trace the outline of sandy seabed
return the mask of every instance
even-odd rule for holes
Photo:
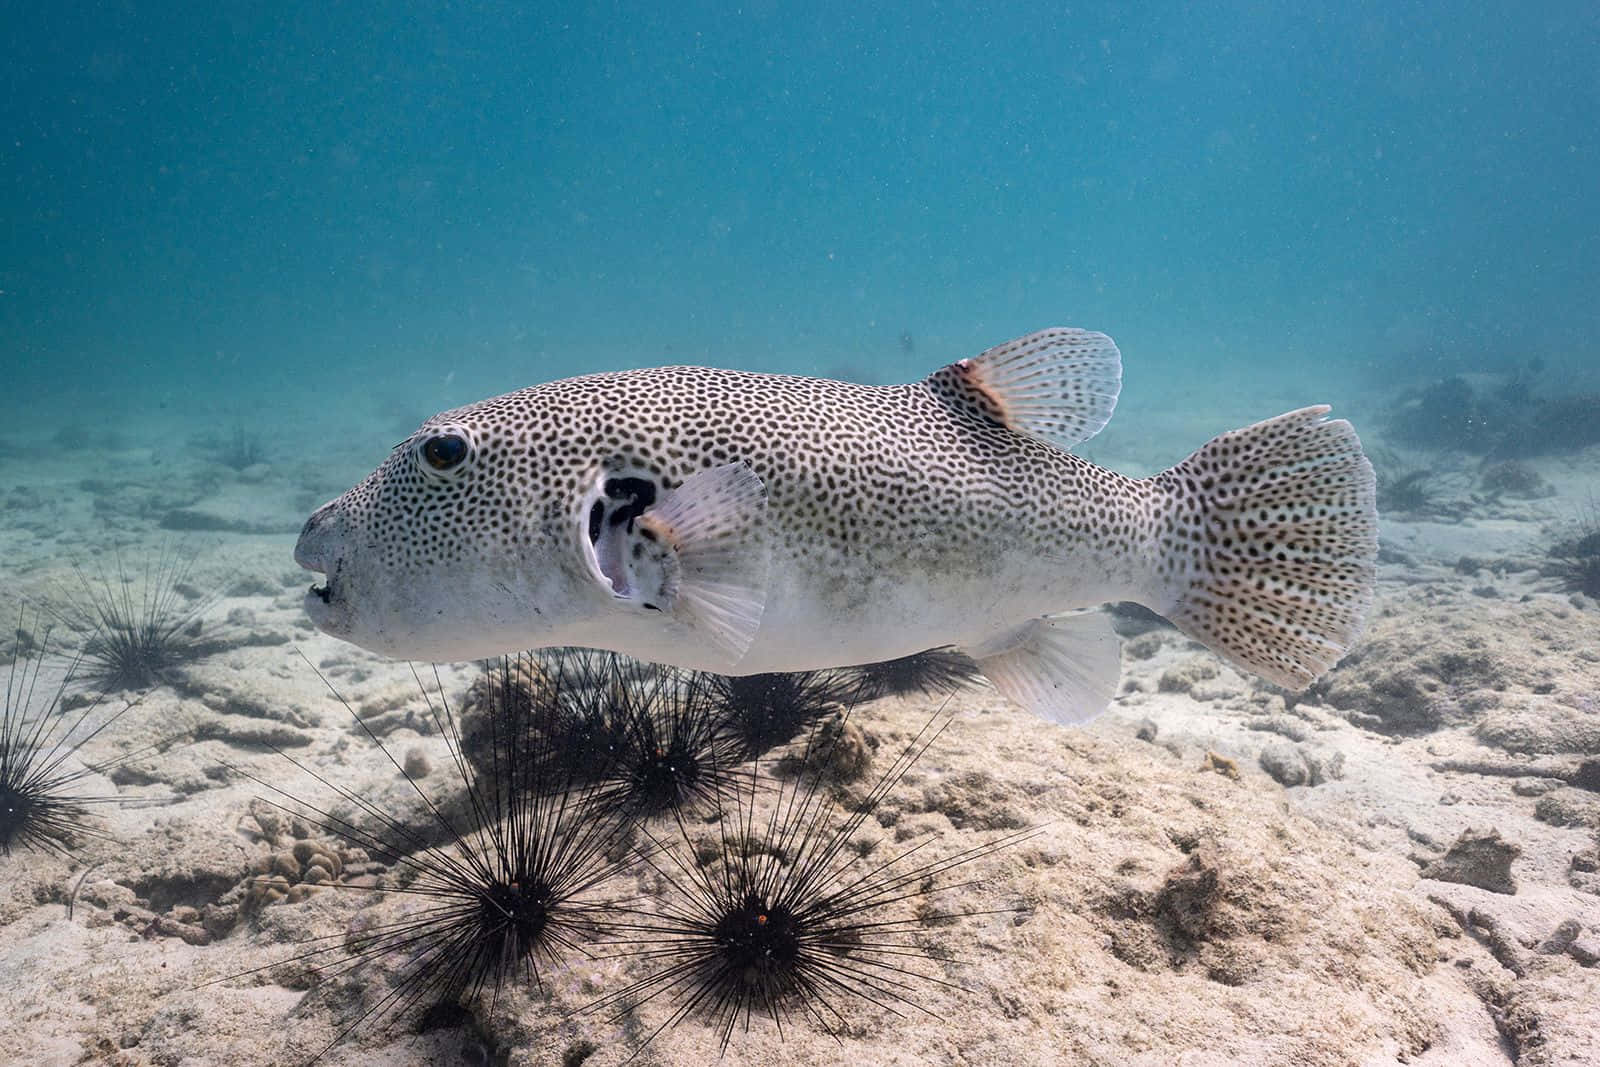
[[[1593,452],[1533,463],[1549,492],[1523,498],[1483,493],[1465,468],[1423,513],[1384,516],[1379,598],[1363,644],[1310,692],[1293,696],[1238,673],[1167,626],[1124,616],[1124,691],[1110,711],[1083,730],[1044,725],[983,688],[958,693],[953,724],[897,787],[854,845],[864,864],[914,834],[931,834],[927,856],[953,855],[1023,826],[1039,832],[961,870],[951,907],[980,914],[930,921],[916,935],[939,965],[900,1011],[847,1002],[837,1037],[796,1016],[780,1031],[763,1018],[734,1033],[722,1062],[908,1064],[1583,1064],[1600,1060],[1600,604],[1563,589],[1542,548],[1592,501],[1600,457]],[[642,1045],[669,1007],[653,1004],[620,1020],[578,1010],[638,972],[638,961],[579,958],[474,1007],[475,1023],[413,1036],[401,1020],[337,1036],[390,989],[395,959],[320,980],[294,961],[297,941],[339,936],[407,904],[357,883],[252,908],[253,873],[300,841],[340,854],[340,841],[263,819],[260,784],[291,778],[280,748],[339,786],[403,809],[410,790],[325,687],[313,664],[400,754],[415,754],[432,768],[423,783],[442,797],[460,788],[445,744],[422,713],[411,669],[314,633],[299,608],[308,580],[289,555],[303,516],[358,477],[394,431],[373,426],[374,455],[261,461],[238,469],[220,461],[231,427],[220,423],[175,456],[170,441],[196,429],[85,435],[9,472],[0,527],[0,611],[57,601],[76,586],[75,565],[94,580],[177,551],[196,560],[185,581],[203,599],[208,655],[184,667],[75,755],[91,766],[123,760],[82,790],[120,800],[95,808],[106,836],[82,840],[70,857],[20,850],[0,862],[0,1060],[22,1063],[212,1064],[505,1062],[523,1064],[707,1063],[719,1054],[717,1034],[694,1017]],[[1091,450],[1092,457],[1132,472],[1177,459],[1221,427],[1174,415],[1127,453]],[[858,708],[855,718],[882,755],[911,738],[940,702],[892,698]],[[464,693],[475,671],[463,665],[441,671],[447,694]],[[1439,457],[1403,454],[1408,465],[1439,464]],[[57,627],[68,652],[84,636]]]

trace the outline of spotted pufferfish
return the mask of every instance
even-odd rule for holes
[[[646,660],[737,675],[866,664],[948,645],[970,654],[1000,693],[1051,721],[1081,721],[1101,711],[1117,692],[1121,655],[1104,603],[1130,600],[1154,611],[1237,666],[1290,689],[1302,688],[1338,661],[1357,637],[1371,600],[1377,547],[1374,473],[1350,424],[1311,406],[1218,436],[1178,464],[1148,478],[1128,478],[1070,453],[1108,423],[1121,387],[1121,353],[1105,334],[1059,327],[1031,334],[942,368],[916,383],[886,386],[688,366],[592,374],[530,387],[431,417],[365,480],[309,517],[294,552],[300,565],[325,575],[304,601],[312,621],[326,633],[388,656],[450,662],[561,644],[610,650]]]

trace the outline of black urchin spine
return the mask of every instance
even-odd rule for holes
[[[937,648],[890,660],[843,669],[840,673],[846,681],[852,703],[866,703],[888,696],[908,696],[912,695],[945,696],[977,681],[982,676],[978,665],[972,658],[952,648]]]
[[[407,781],[425,806],[433,825],[408,825],[362,795],[337,786],[285,752],[278,753],[356,810],[348,819],[249,774],[278,798],[271,803],[390,863],[402,884],[389,889],[427,904],[409,915],[354,937],[340,936],[297,957],[325,976],[354,973],[372,959],[400,952],[408,958],[392,991],[351,1021],[328,1048],[371,1019],[422,1013],[423,1018],[445,1016],[487,992],[492,1005],[508,982],[521,979],[542,988],[545,969],[593,938],[607,908],[591,898],[596,888],[616,872],[632,838],[630,820],[595,808],[590,787],[580,785],[551,750],[557,724],[548,718],[552,703],[511,701],[486,723],[486,751],[480,753],[476,774],[464,754],[458,721],[445,699],[418,680],[429,718],[446,741],[465,790],[467,816],[455,815],[406,774]],[[404,776],[403,765],[330,684],[331,690],[386,759]],[[495,684],[502,693],[518,691],[517,663],[505,660]],[[434,844],[442,832],[449,844]]]
[[[82,678],[107,692],[148,690],[172,680],[181,667],[213,650],[204,639],[203,614],[217,598],[194,592],[188,583],[193,561],[169,547],[138,576],[131,575],[119,554],[114,574],[100,573],[93,577],[75,565],[76,586],[55,611],[68,627],[89,634],[82,649]]]
[[[67,664],[53,689],[46,683],[41,691],[41,671],[47,659],[50,639],[48,629],[37,641],[19,616],[7,677],[3,712],[0,716],[0,855],[10,856],[14,848],[39,849],[69,856],[77,839],[104,835],[89,809],[96,804],[118,802],[119,797],[84,794],[79,783],[147,750],[127,753],[106,764],[70,768],[69,759],[136,705],[132,701],[106,713],[103,695],[87,697],[73,710],[68,710],[68,690],[75,680],[79,660]]]
[[[918,863],[913,860],[928,838],[860,871],[852,866],[851,839],[949,723],[937,715],[908,743],[862,801],[842,820],[831,817],[818,770],[829,758],[808,744],[799,775],[780,785],[765,816],[757,815],[757,771],[753,766],[718,822],[719,839],[710,865],[699,865],[689,829],[680,821],[679,840],[670,843],[650,837],[651,850],[641,857],[672,889],[654,909],[618,906],[630,919],[613,921],[615,956],[646,960],[650,974],[586,1006],[587,1011],[609,1011],[614,1022],[663,996],[673,1001],[669,1015],[645,1036],[643,1044],[695,1013],[708,1019],[725,1051],[737,1026],[748,1028],[753,1016],[768,1016],[780,1032],[796,1012],[836,1038],[844,1019],[841,1002],[861,999],[898,1015],[902,1008],[924,1010],[914,997],[918,983],[955,984],[916,964],[935,957],[918,939],[919,919],[897,917],[893,909],[960,886],[936,884],[945,873],[1033,835],[1029,828],[946,857]]]

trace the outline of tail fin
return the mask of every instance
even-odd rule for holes
[[[1374,472],[1351,425],[1346,420],[1325,420],[1327,405],[1297,410],[1215,438],[1178,465],[1151,479],[1165,489],[1171,502],[1162,533],[1157,569],[1163,603],[1152,605],[1187,634],[1242,667],[1282,686],[1301,689],[1337,662],[1357,639],[1372,599],[1377,546]]]

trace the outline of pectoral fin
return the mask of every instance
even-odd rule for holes
[[[766,491],[761,479],[742,461],[698,472],[663,493],[648,479],[611,474],[601,480],[585,517],[594,570],[610,585],[613,596],[646,611],[658,611],[697,630],[714,646],[737,661],[752,644],[764,611],[771,546],[765,529]]]

